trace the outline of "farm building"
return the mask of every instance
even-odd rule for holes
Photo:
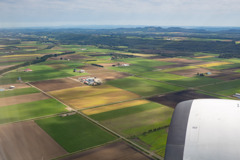
[[[25,72],[32,72],[32,70],[28,68],[23,71]]]
[[[99,78],[93,77],[82,77],[78,79],[81,81],[79,82],[81,82],[88,85],[93,86],[101,85],[102,83],[102,82]]]
[[[86,71],[82,69],[79,70],[75,69],[74,68],[73,72],[84,73],[86,73]]]

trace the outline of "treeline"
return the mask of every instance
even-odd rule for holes
[[[216,41],[196,41],[192,40],[178,41],[173,41],[157,39],[151,39],[133,38],[129,38],[128,35],[114,35],[104,36],[98,35],[76,34],[63,34],[56,37],[61,43],[66,44],[92,45],[100,46],[98,48],[104,48],[108,49],[124,51],[129,52],[140,52],[146,54],[157,54],[161,56],[167,57],[182,56],[192,56],[194,52],[204,52],[220,54],[224,54],[226,53],[236,57],[240,54],[240,45],[235,43],[234,41],[230,42]],[[117,46],[126,46],[126,48],[120,48]]]

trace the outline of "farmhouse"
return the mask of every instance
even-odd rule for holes
[[[87,85],[94,86],[101,85],[102,83],[102,82],[99,78],[93,77],[82,77],[78,79],[81,80],[79,81]]]
[[[32,72],[32,70],[28,68],[23,71],[25,72]]]

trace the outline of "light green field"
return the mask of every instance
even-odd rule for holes
[[[167,134],[167,129],[163,129],[149,133],[145,135],[142,135],[138,137],[140,140],[151,146],[150,149],[150,150],[155,152],[159,155],[163,157],[165,156],[165,151],[167,140],[168,132]]]
[[[116,139],[116,137],[98,127],[94,124],[83,118],[79,115],[72,115],[74,116],[60,117],[54,117],[45,119],[37,120],[36,123],[43,129],[58,143],[67,151],[71,153],[76,151],[85,149],[106,143],[110,141],[112,141]]]
[[[134,77],[128,77],[126,78],[109,81],[107,83],[116,87],[118,87],[124,89],[128,91],[133,92],[142,96],[147,96],[160,94],[173,91],[178,91],[184,89],[184,88],[159,82],[148,80],[142,78]]]
[[[136,136],[141,134],[149,130],[169,125],[173,111],[173,109],[154,102],[149,103],[135,106],[106,112],[93,115],[90,116],[90,117],[99,121],[101,121],[101,123],[126,136]]]
[[[173,80],[167,81],[167,82],[178,85],[189,87],[195,87],[205,85],[212,84],[223,81],[221,80],[205,77],[201,77],[200,76],[196,77],[186,78],[178,80]]]
[[[165,69],[160,72],[171,72],[173,71],[184,70],[190,69],[199,68],[195,66],[183,66],[185,67],[180,67]]]
[[[158,66],[169,65],[173,64],[174,63],[159,61],[153,60],[141,58],[126,58],[124,59],[119,59],[114,61],[119,62],[117,61],[123,62],[130,63],[130,66],[114,67],[109,67],[109,69],[116,70],[116,71],[125,72],[133,74],[140,74],[146,72],[152,71],[156,69],[154,67]]]
[[[18,121],[27,119],[39,117],[47,115],[55,114],[63,112],[65,112],[65,106],[53,99],[45,99],[47,100],[34,101],[36,102],[23,103],[15,105],[0,107],[0,124],[5,123]]]
[[[164,81],[173,80],[181,79],[186,78],[186,77],[173,74],[156,71],[152,71],[154,72],[147,72],[140,74],[138,74],[138,76],[151,79],[156,80]]]
[[[69,68],[61,70],[53,69],[55,68],[45,65],[30,65],[32,66],[23,67],[16,70],[8,73],[4,75],[4,76],[0,78],[0,83],[3,84],[16,83],[16,82],[18,79],[18,77],[21,77],[22,81],[26,82],[31,81],[37,81],[49,79],[67,77],[76,75],[80,75],[78,73],[74,73],[73,70],[73,68]],[[33,70],[32,72],[24,72],[23,70],[27,68],[29,68]]]
[[[36,93],[40,92],[36,89],[31,87],[27,88],[24,88],[11,90],[5,91],[0,92],[0,98],[14,96],[27,94]]]
[[[236,93],[239,93],[240,91],[240,80],[235,80],[233,81],[225,82],[218,84],[210,85],[203,87],[199,88],[204,90],[206,91],[222,95],[230,96]]]

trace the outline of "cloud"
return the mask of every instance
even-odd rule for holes
[[[222,24],[226,17],[230,17],[227,22],[236,25],[235,20],[240,11],[240,0],[164,0],[17,0],[0,0],[0,4],[1,8],[0,13],[0,21],[5,22],[14,23],[19,22],[24,23],[28,23],[32,22],[37,23],[44,23],[48,22],[57,23],[71,22],[78,23],[92,23],[98,24],[103,23],[113,23],[120,22],[125,24],[128,23],[134,23],[168,24],[196,24],[211,23],[210,20],[216,19],[212,25],[216,24],[217,25]],[[196,18],[201,22],[197,23]]]

